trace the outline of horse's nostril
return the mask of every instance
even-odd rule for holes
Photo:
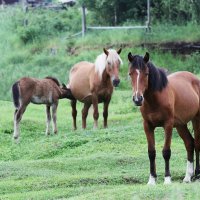
[[[119,85],[120,81],[119,79],[114,79],[113,81],[113,85],[116,87]]]
[[[143,96],[140,96],[139,98],[139,102],[140,100],[142,103],[143,99]]]

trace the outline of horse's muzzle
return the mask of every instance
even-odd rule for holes
[[[141,106],[144,98],[142,97],[144,96],[140,96],[136,98],[137,97],[133,96],[133,102],[134,102],[136,106]]]
[[[114,87],[118,87],[119,83],[120,83],[120,79],[114,79],[113,81],[113,85]]]

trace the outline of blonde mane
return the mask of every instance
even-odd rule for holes
[[[106,67],[107,62],[110,62],[112,67],[114,63],[115,63],[118,59],[121,65],[122,63],[122,61],[119,55],[116,50],[110,49],[107,51],[109,52],[108,56],[104,53],[103,53],[96,58],[95,63],[95,72],[97,72],[101,80],[104,71]]]

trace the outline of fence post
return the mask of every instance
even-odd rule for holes
[[[82,5],[82,37],[84,37],[86,32],[86,20],[85,7],[86,6]]]
[[[150,19],[151,21],[150,16],[150,0],[147,0],[147,25],[148,29],[147,27],[148,31],[150,31]]]

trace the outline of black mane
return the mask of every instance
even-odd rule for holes
[[[46,77],[45,78],[45,79],[49,79],[53,81],[59,86],[60,86],[60,84],[57,78],[48,76]]]
[[[160,91],[166,87],[168,83],[168,81],[166,73],[164,70],[156,67],[149,61],[146,65],[149,69],[149,89],[151,89],[153,91]],[[135,55],[133,60],[131,64],[133,65],[131,66],[140,70],[144,70],[145,68],[145,64],[142,56]]]

